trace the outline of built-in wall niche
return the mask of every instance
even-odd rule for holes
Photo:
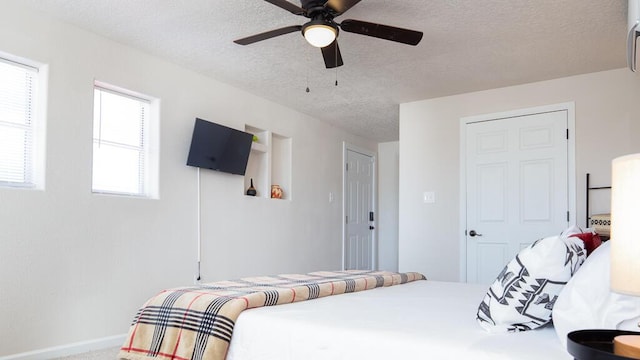
[[[267,198],[271,198],[271,189],[273,185],[278,185],[282,190],[282,200],[292,200],[292,183],[291,179],[292,167],[292,139],[288,137],[266,130],[251,126],[245,125],[245,131],[255,136],[249,158],[245,175],[245,192],[249,187],[253,178],[253,185],[257,192],[256,197]]]

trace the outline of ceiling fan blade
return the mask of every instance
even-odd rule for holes
[[[324,6],[329,8],[334,11],[334,16],[338,16],[344,13],[361,1],[362,0],[328,0]]]
[[[326,68],[330,69],[331,68],[335,68],[343,65],[343,61],[340,52],[338,44],[337,39],[329,45],[321,49],[325,64]]]
[[[340,28],[345,31],[374,37],[416,46],[420,42],[423,36],[422,32],[373,23],[356,20],[346,19],[340,24]]]
[[[285,0],[263,0],[270,3],[296,15],[303,15],[305,14],[305,10]]]
[[[233,41],[237,44],[242,45],[248,45],[257,42],[265,40],[282,35],[298,31],[301,31],[302,26],[297,25],[290,26],[269,31],[247,37]]]

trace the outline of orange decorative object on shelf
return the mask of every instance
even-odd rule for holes
[[[280,186],[275,184],[271,186],[271,198],[276,199],[282,199],[283,195],[283,192]]]

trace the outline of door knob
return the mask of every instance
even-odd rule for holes
[[[474,230],[471,230],[469,233],[470,236],[473,237],[477,236],[481,236],[483,235],[478,233]]]

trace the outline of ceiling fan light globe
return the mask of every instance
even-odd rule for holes
[[[305,28],[303,34],[305,38],[309,44],[315,47],[322,48],[327,46],[331,44],[335,39],[337,35],[337,32],[335,28],[328,25],[320,24],[313,24],[315,25],[310,25]]]

